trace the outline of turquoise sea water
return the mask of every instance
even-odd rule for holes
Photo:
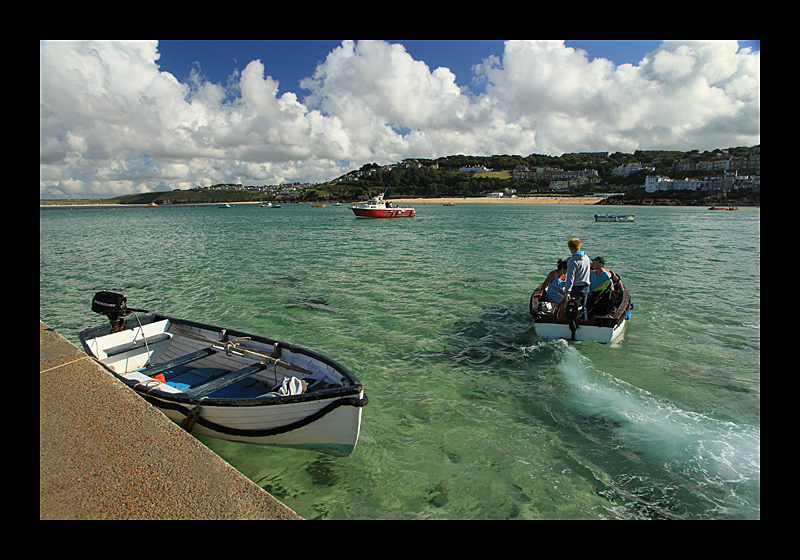
[[[613,208],[637,214],[635,223],[595,223],[592,216],[609,208],[571,205],[416,204],[417,217],[399,220],[356,220],[347,206],[318,208],[297,204],[269,210],[256,205],[155,208],[45,208],[40,210],[40,319],[77,344],[77,331],[105,320],[90,311],[91,296],[101,288],[125,293],[131,306],[256,333],[308,347],[340,361],[361,379],[371,402],[363,411],[361,438],[352,456],[344,458],[303,451],[259,447],[204,438],[203,442],[236,468],[306,518],[337,519],[727,519],[760,518],[760,208],[712,212],[702,208],[643,207]],[[636,307],[622,342],[609,346],[537,338],[527,308],[529,295],[560,258],[568,257],[566,240],[578,235],[590,256],[602,255],[630,290]]]

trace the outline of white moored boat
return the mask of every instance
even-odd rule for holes
[[[362,384],[348,369],[331,359],[309,350],[260,336],[127,308],[125,296],[111,292],[98,292],[93,299],[93,310],[108,317],[111,323],[82,331],[79,336],[84,349],[120,380],[169,417],[193,433],[232,441],[318,450],[339,455],[349,455],[355,447],[359,436],[362,407],[368,403]]]
[[[633,222],[635,219],[635,214],[619,215],[599,215],[595,214],[594,216],[596,222]]]
[[[627,288],[622,287],[622,299],[612,313],[604,315],[589,315],[588,320],[578,318],[579,312],[577,307],[572,309],[568,306],[563,318],[558,317],[554,306],[546,300],[546,287],[543,282],[532,294],[529,304],[529,311],[534,319],[534,325],[537,336],[545,338],[560,338],[573,341],[586,341],[591,340],[605,344],[621,340],[627,321],[630,317],[633,306],[630,295]],[[545,294],[541,298],[538,294]]]

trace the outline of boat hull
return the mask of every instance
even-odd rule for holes
[[[361,407],[341,406],[325,415],[324,421],[320,420],[284,433],[269,434],[283,427],[295,424],[316,414],[335,401],[329,399],[311,402],[278,405],[272,409],[261,407],[251,407],[241,410],[237,408],[214,406],[203,406],[200,419],[193,427],[192,434],[220,439],[259,445],[276,446],[312,450],[340,456],[349,456],[354,450],[360,433]],[[177,410],[172,402],[151,395],[146,399],[177,424],[184,424],[191,408],[182,406],[183,410]],[[364,399],[363,391],[353,399]],[[233,431],[243,432],[238,434]]]
[[[614,327],[604,327],[592,326],[587,324],[579,325],[575,333],[574,341],[594,341],[603,344],[607,344],[620,341],[624,338],[623,334],[625,329],[626,321],[623,321]],[[568,340],[572,340],[572,333],[568,324],[558,323],[549,323],[537,322],[534,324],[536,335],[542,338],[559,338]]]
[[[113,335],[109,326],[87,329],[79,334],[86,352],[97,359],[107,370],[174,421],[188,428],[192,433],[232,441],[316,450],[338,455],[348,455],[353,452],[359,437],[362,408],[368,401],[359,380],[342,365],[324,356],[303,348],[246,333],[158,315],[148,315],[126,323],[135,325]],[[269,389],[290,376],[308,382],[302,393],[279,396]],[[312,388],[315,378],[326,380],[319,390]],[[238,380],[230,383],[239,374]]]
[[[416,214],[414,209],[393,208],[389,209],[374,209],[353,207],[352,210],[357,218],[403,218],[412,217]]]

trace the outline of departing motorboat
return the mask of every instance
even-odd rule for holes
[[[572,299],[567,304],[562,317],[557,312],[557,306],[547,300],[545,283],[534,291],[529,302],[529,311],[534,319],[534,325],[537,336],[545,338],[560,338],[573,341],[593,340],[600,343],[607,344],[621,339],[628,319],[630,319],[633,306],[629,292],[621,283],[622,297],[618,304],[607,314],[601,315],[594,315],[590,313],[587,320],[578,317],[582,314],[582,309],[577,307],[577,300]]]

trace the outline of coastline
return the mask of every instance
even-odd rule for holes
[[[461,204],[465,203],[472,204],[477,203],[500,204],[571,204],[594,205],[603,199],[596,197],[565,197],[555,196],[551,197],[496,198],[482,197],[461,198],[457,197],[427,198],[386,198],[393,203],[414,204]],[[40,208],[45,207],[101,206],[106,207],[148,207],[144,204],[95,203],[89,204],[40,204]],[[171,204],[168,206],[209,206],[223,204],[220,202],[213,203]],[[242,201],[228,203],[234,205],[257,204],[261,201]],[[354,204],[367,201],[366,200],[353,202],[341,202],[342,206]],[[282,202],[282,204],[311,204],[311,202]],[[328,206],[332,202],[322,202]]]
[[[388,198],[392,203],[417,204],[455,204],[468,203],[472,204],[477,203],[502,204],[572,204],[593,205],[598,203],[602,199],[597,197],[537,197],[503,198],[475,197],[468,198],[443,197],[441,198]]]

